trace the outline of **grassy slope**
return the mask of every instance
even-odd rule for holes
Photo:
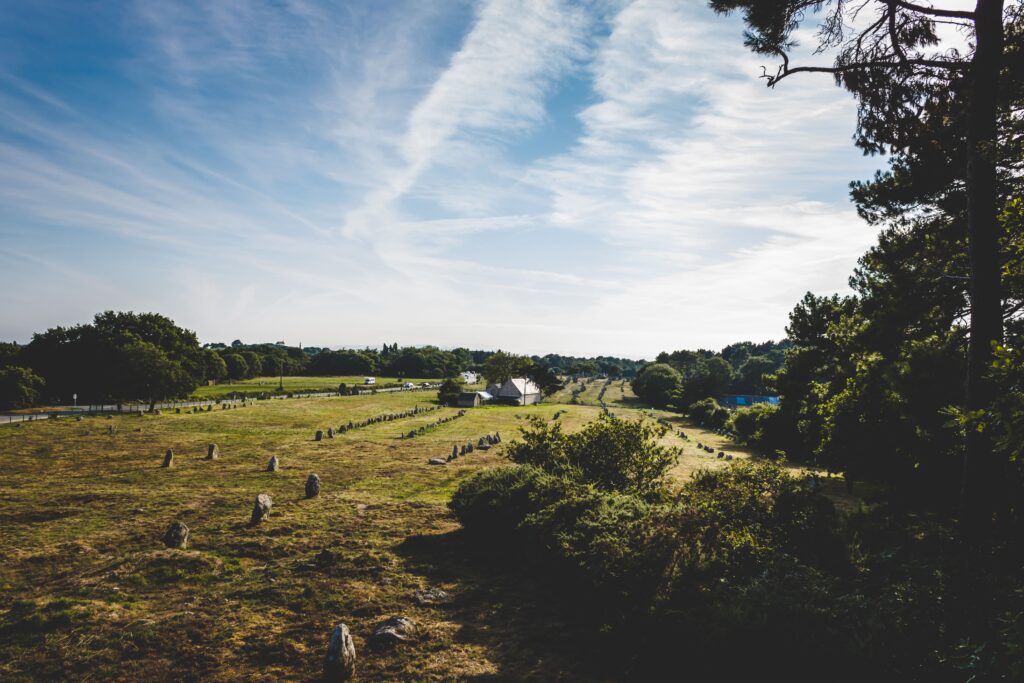
[[[398,440],[397,434],[456,411],[448,408],[398,422],[374,425],[316,443],[314,430],[424,403],[433,396],[419,393],[263,402],[247,408],[200,414],[49,422],[0,428],[0,531],[6,552],[0,571],[0,623],[0,679],[68,677],[86,679],[308,680],[318,674],[329,629],[344,620],[355,633],[361,680],[474,678],[512,680],[600,679],[600,673],[586,670],[586,646],[574,639],[558,597],[520,574],[495,572],[493,563],[476,562],[444,504],[459,481],[480,469],[501,464],[500,448],[466,457],[447,467],[428,467],[426,460],[495,430],[510,440],[526,415],[565,411],[560,419],[571,431],[599,415],[597,406],[546,404],[538,406],[481,408],[412,440]],[[426,635],[417,643],[388,652],[372,652],[364,644],[375,623],[392,614],[407,614],[423,626]],[[723,462],[696,450],[696,440],[718,445],[714,436],[686,426],[691,442],[669,433],[665,441],[685,449],[674,476],[682,478],[699,466],[721,467]],[[159,538],[173,519],[183,520],[193,531],[189,551],[165,551]],[[449,606],[419,607],[410,598],[414,589],[429,586],[446,588],[454,599]],[[246,527],[254,496],[263,491],[275,500],[271,518],[257,529]],[[617,415],[630,418],[639,414],[627,385],[626,392],[610,387],[605,398]],[[319,499],[303,500],[303,485],[308,472],[318,472],[324,487]],[[309,564],[322,548],[332,548],[340,558],[331,568],[319,569]],[[204,461],[207,442],[219,443],[221,460]],[[158,467],[168,446],[176,452],[173,470]],[[262,471],[273,453],[281,459],[281,472]]]
[[[211,386],[200,386],[193,392],[193,396],[206,399],[220,397],[233,392],[255,392],[264,391],[273,392],[283,383],[284,390],[290,392],[335,391],[341,383],[351,386],[363,387],[364,376],[341,376],[319,377],[291,376],[280,377],[267,376],[231,382],[225,382]],[[422,378],[399,378],[377,376],[376,381],[381,385],[409,382],[417,383],[441,381],[436,379]]]

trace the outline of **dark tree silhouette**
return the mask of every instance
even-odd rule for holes
[[[740,10],[748,27],[744,42],[756,52],[781,58],[774,73],[763,72],[770,88],[794,73],[822,72],[833,75],[837,83],[855,94],[859,102],[857,144],[870,153],[904,150],[922,124],[921,112],[936,99],[954,99],[966,123],[965,180],[967,211],[970,311],[970,335],[964,401],[967,414],[983,413],[992,402],[994,391],[988,373],[993,357],[993,346],[1003,339],[996,167],[994,152],[997,134],[997,102],[1001,78],[1007,64],[1004,55],[1004,0],[978,0],[974,11],[949,10],[898,0],[867,0],[856,3],[840,0],[710,0],[710,7],[721,14]],[[985,433],[968,429],[962,485],[962,519],[965,528],[975,534],[988,525],[995,503],[990,494],[1001,470]],[[833,66],[794,66],[790,61],[793,32],[807,19],[819,21],[819,53],[834,53]],[[943,48],[936,29],[939,23],[960,26],[974,40],[967,54]]]

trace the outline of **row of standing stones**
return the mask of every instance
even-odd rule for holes
[[[376,424],[408,418],[434,411],[442,408],[444,406],[433,406],[423,407],[417,406],[413,409],[401,412],[384,414],[359,421],[350,421],[340,424],[337,430],[332,427],[328,427],[327,431],[319,430],[315,431],[314,441],[322,441],[324,437],[333,438],[337,434],[343,434],[352,430]],[[459,411],[462,415],[465,411]]]
[[[422,426],[415,430],[411,430],[407,433],[400,434],[398,439],[410,439],[414,438],[418,435],[423,435],[428,431],[442,425],[453,421],[466,415],[466,410],[459,410],[456,414],[441,418],[430,424]]]
[[[184,407],[185,414],[198,414],[204,412],[212,412],[215,404],[208,404],[204,406],[200,406]],[[221,403],[220,405],[222,410],[227,410],[247,407],[251,404],[244,400],[239,403]],[[179,407],[174,409],[176,414],[182,414],[183,408]],[[156,410],[152,413],[159,415],[160,411]],[[141,417],[142,411],[139,411]]]
[[[473,453],[474,449],[472,442],[468,442],[460,447],[458,444],[453,445],[451,453],[446,458],[430,458],[427,464],[436,465],[445,465],[459,457]],[[480,437],[475,447],[476,450],[485,451],[492,447],[501,443],[501,436],[499,431],[492,435],[490,434]]]
[[[697,442],[696,445],[698,449],[710,454],[714,454],[715,450],[712,446]],[[734,456],[723,451],[718,451],[717,458],[729,461],[733,460]],[[662,418],[657,418],[658,423],[671,429],[675,426],[669,420]],[[715,433],[728,438],[733,438],[733,434],[727,430],[719,429],[715,429]],[[689,442],[689,437],[683,430],[677,430],[678,437]]]

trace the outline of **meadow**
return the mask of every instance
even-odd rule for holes
[[[408,440],[398,435],[458,412],[447,407],[394,422],[377,423],[315,442],[316,429],[434,404],[433,391],[253,402],[248,407],[204,413],[66,419],[0,427],[0,531],[6,556],[0,571],[0,679],[312,680],[319,676],[329,630],[342,621],[352,630],[358,653],[359,680],[602,680],[586,642],[572,636],[571,612],[548,587],[521,573],[496,571],[464,537],[446,504],[458,483],[481,469],[502,465],[504,445],[462,457],[444,466],[428,466],[429,457],[447,457],[453,447],[499,431],[507,445],[528,416],[557,417],[565,430],[576,430],[600,414],[598,406],[549,402],[531,407],[482,407]],[[669,417],[676,427],[662,438],[683,452],[671,476],[681,482],[699,467],[723,467],[725,462],[696,448],[698,441],[746,458],[750,454],[665,412],[641,411],[628,388],[613,383],[604,398],[618,417]],[[394,614],[411,617],[422,630],[418,641],[382,652],[366,648],[366,639],[376,624]],[[188,550],[166,550],[160,538],[174,519],[191,529]],[[263,492],[274,499],[270,518],[254,528],[247,525],[254,498]],[[417,604],[415,590],[439,587],[451,596],[445,604]],[[324,487],[317,498],[305,499],[303,485],[310,472],[318,473]],[[174,449],[174,467],[160,468],[167,448]],[[218,460],[205,460],[209,442],[220,446]],[[264,471],[273,454],[281,460],[279,472]],[[590,400],[602,381],[587,390]]]
[[[192,392],[192,396],[201,399],[212,399],[227,396],[238,392],[250,394],[265,392],[273,393],[283,386],[283,392],[296,393],[336,391],[341,383],[351,386],[363,387],[364,376],[291,376],[277,377],[267,376],[241,380],[226,381],[213,385],[200,386]],[[399,378],[376,376],[376,384],[382,386],[411,382],[416,384],[441,382],[435,378]]]

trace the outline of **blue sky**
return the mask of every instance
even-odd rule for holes
[[[320,346],[377,346],[383,342],[652,358],[658,351],[782,337],[787,313],[805,291],[842,292],[856,259],[875,239],[848,202],[847,183],[868,176],[885,161],[863,157],[853,148],[854,101],[823,76],[791,78],[770,92],[757,77],[765,60],[744,50],[739,19],[715,16],[703,3],[660,0],[481,0],[354,2],[273,1],[4,2],[0,43],[0,339],[27,341],[33,331],[87,321],[101,309],[159,311],[209,341],[285,341]]]

